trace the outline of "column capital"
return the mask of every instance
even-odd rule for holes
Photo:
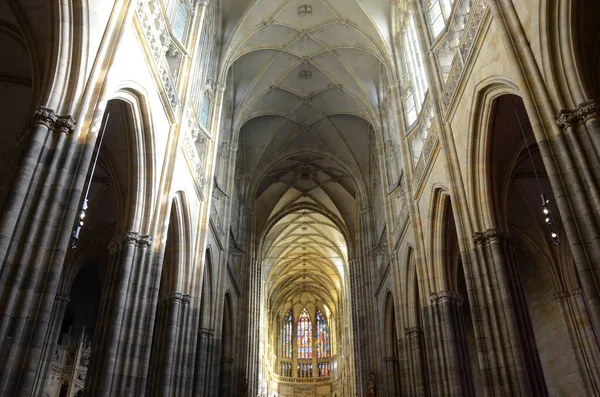
[[[491,228],[483,232],[475,232],[473,235],[473,239],[476,245],[486,245],[494,241],[507,240],[509,235],[495,228]]]
[[[197,4],[200,6],[206,7],[207,6],[211,3],[210,2],[209,0],[196,0]]]
[[[75,129],[76,125],[75,120],[69,115],[64,115],[66,116],[61,116],[57,117],[55,124],[55,128],[57,132],[63,133],[67,135],[71,134]]]
[[[204,328],[200,328],[199,333],[203,336],[212,338],[214,335],[214,329]]]
[[[566,129],[574,126],[580,123],[585,123],[594,118],[600,118],[600,105],[592,101],[588,101],[580,104],[577,108],[572,110],[564,109],[559,112],[557,116],[557,123],[561,128]]]
[[[576,112],[578,118],[585,123],[590,119],[600,117],[600,105],[592,101],[588,101],[580,104]]]
[[[182,297],[182,303],[185,304],[190,304],[191,300],[191,296],[188,294],[183,294]]]
[[[423,333],[422,332],[422,329],[419,327],[408,327],[410,328],[405,328],[405,334],[406,336],[410,336]]]
[[[447,290],[444,290],[439,292],[430,294],[430,301],[433,303],[438,303],[442,302],[449,301],[456,304],[460,306],[464,303],[464,297],[459,293]]]
[[[569,290],[558,291],[554,293],[554,298],[557,302],[561,302],[566,300],[571,297],[579,297],[584,295],[584,292],[582,288],[578,288],[568,291]]]
[[[137,244],[141,247],[150,247],[152,243],[153,239],[152,236],[148,235],[142,235],[140,236],[139,236]]]
[[[171,303],[182,303],[183,299],[183,294],[176,292],[172,292],[165,298]]]
[[[63,302],[67,304],[70,302],[70,296],[65,294],[66,295],[58,294],[55,298],[56,301]]]
[[[562,109],[558,114],[557,119],[557,123],[561,128],[565,129],[573,126],[577,121],[577,116],[575,111]]]
[[[137,232],[127,231],[129,232],[125,232],[121,239],[121,244],[124,244],[137,245],[139,241],[139,235]]]
[[[44,125],[49,128],[53,127],[57,120],[57,116],[54,110],[45,107],[41,107],[37,110],[36,110],[32,118],[31,123],[33,125],[37,124]]]

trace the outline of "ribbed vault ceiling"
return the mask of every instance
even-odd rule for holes
[[[248,199],[252,201],[258,234],[262,237],[262,256],[267,283],[267,296],[274,311],[284,310],[290,302],[322,302],[335,314],[344,293],[345,271],[348,259],[347,239],[351,239],[355,230],[358,204],[370,175],[370,149],[379,121],[379,92],[388,57],[389,29],[390,1],[372,0],[362,2],[354,0],[263,0],[254,1],[228,0],[223,2],[225,37],[224,61],[229,65],[229,84],[233,84],[234,131],[240,131],[240,147],[243,158],[242,173],[252,176],[254,189]]]

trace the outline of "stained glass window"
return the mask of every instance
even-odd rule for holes
[[[310,317],[306,308],[304,308],[298,320],[297,325],[298,354],[298,358],[303,359],[308,359],[312,358],[312,323]]]
[[[321,311],[317,310],[316,316],[317,330],[317,358],[325,358],[331,356],[330,350],[329,329],[328,331],[327,321],[325,317]]]
[[[292,323],[292,313],[291,311],[284,317],[281,335],[281,356],[284,358],[292,358],[292,332],[293,328]]]

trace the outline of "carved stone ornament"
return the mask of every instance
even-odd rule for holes
[[[152,237],[148,235],[141,235],[143,236],[139,236],[138,243],[139,246],[142,247],[150,247],[152,243]]]
[[[58,294],[60,295],[56,295],[55,300],[58,301],[63,302],[67,304],[70,302],[70,296],[68,295],[64,295]]]
[[[313,12],[312,6],[308,5],[302,5],[299,9],[299,14],[302,16],[307,16],[312,15],[312,10]]]
[[[44,125],[49,128],[53,126],[57,119],[56,113],[51,109],[43,107],[40,107],[34,114],[32,122],[33,125],[37,124]]]
[[[367,391],[366,396],[369,397],[375,397],[375,391],[374,374],[372,373],[368,375],[367,380]]]
[[[422,332],[421,328],[419,327],[412,327],[408,328],[405,328],[405,335],[408,336],[419,334]]]
[[[581,121],[586,122],[591,118],[600,117],[600,107],[597,103],[591,102],[587,102],[580,105],[578,109],[577,109],[576,113],[578,117]]]
[[[299,76],[301,80],[302,79],[311,79],[312,77],[312,71],[306,70],[302,70],[304,71],[301,71]]]
[[[558,115],[557,119],[557,123],[561,128],[565,129],[569,127],[571,127],[576,123],[577,119],[577,117],[574,111],[562,110],[561,110]]]
[[[169,302],[174,303],[182,303],[183,299],[183,294],[177,292],[173,292],[169,294],[168,297]]]
[[[433,303],[449,302],[460,306],[464,303],[464,297],[459,293],[445,290],[437,293],[430,294],[430,301]]]
[[[63,133],[67,135],[73,132],[75,129],[76,124],[74,119],[71,116],[67,115],[65,116],[61,116],[57,118],[55,125],[55,130],[58,132]]]
[[[554,293],[554,299],[559,303],[571,297],[579,297],[584,295],[584,293],[583,289],[579,288],[568,291],[559,291]]]
[[[477,232],[473,234],[473,238],[474,242],[478,245],[485,245],[495,240],[498,241],[507,237],[506,235],[496,229],[489,229],[484,232]]]
[[[137,244],[139,240],[139,234],[135,232],[126,232],[124,236],[122,241],[126,244],[137,245]]]
[[[213,337],[214,335],[214,330],[212,329],[205,328],[201,328],[200,330],[200,334],[206,337]]]
[[[15,138],[16,142],[20,142],[23,138],[29,132],[31,127],[38,125],[42,125],[50,129],[54,127],[57,119],[56,113],[51,109],[44,107],[40,107],[33,115],[28,123],[27,123],[16,133]]]
[[[557,118],[557,123],[560,127],[564,129],[575,126],[579,123],[585,123],[592,118],[596,118],[600,117],[600,105],[594,102],[590,102],[581,103],[576,110],[566,110],[564,109],[559,112]]]

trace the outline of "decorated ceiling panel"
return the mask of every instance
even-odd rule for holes
[[[233,90],[233,129],[238,132],[243,161],[238,172],[251,176],[253,187],[249,193],[257,235],[262,242],[260,254],[266,279],[267,298],[275,311],[283,310],[292,302],[308,301],[324,303],[334,314],[339,308],[339,301],[346,292],[348,258],[360,208],[368,198],[365,193],[372,177],[371,156],[380,119],[378,90],[390,64],[389,27],[390,1],[330,0],[224,0],[225,47],[223,58]]]

